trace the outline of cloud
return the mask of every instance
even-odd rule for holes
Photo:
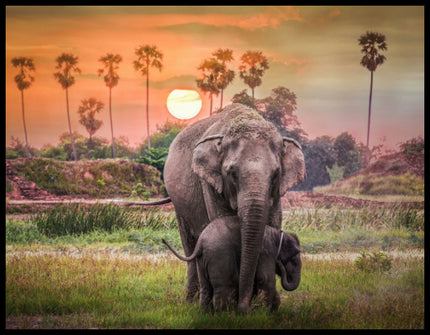
[[[283,21],[290,21],[290,20],[302,22],[305,20],[300,16],[299,9],[289,6],[278,6],[276,7],[269,7],[264,11],[256,15],[248,17],[240,18],[235,22],[231,22],[230,25],[235,25],[241,28],[246,29],[253,30],[259,28],[272,27],[276,27],[280,25]]]
[[[269,27],[274,28],[278,26],[283,22],[288,21],[297,21],[302,22],[305,20],[300,16],[299,9],[289,6],[271,6],[269,7],[256,7],[250,14],[249,11],[242,13],[236,12],[235,14],[213,13],[207,14],[203,13],[198,15],[194,14],[171,15],[171,14],[153,16],[151,19],[162,29],[170,29],[174,27],[175,31],[178,27],[186,25],[190,27],[194,24],[199,24],[216,27],[237,27],[249,31]]]
[[[196,86],[196,79],[198,78],[192,75],[180,75],[182,76],[177,76],[169,78],[165,80],[157,81],[153,81],[149,84],[152,88],[161,89],[169,88],[173,87],[178,88],[193,88],[193,90]]]

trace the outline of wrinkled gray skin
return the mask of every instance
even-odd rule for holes
[[[282,216],[280,198],[290,188],[303,181],[305,174],[304,156],[300,146],[295,140],[283,138],[272,124],[266,121],[256,112],[240,104],[233,104],[224,108],[221,112],[187,127],[175,138],[170,147],[164,170],[164,179],[167,191],[174,205],[185,255],[190,256],[202,231],[210,222],[219,217],[238,215],[241,229],[241,259],[239,279],[238,311],[247,313],[253,291],[253,281],[262,244],[265,224],[280,229]],[[198,280],[195,262],[189,262],[187,276],[187,301],[192,301],[198,291]]]
[[[200,305],[202,309],[212,308],[213,301],[215,310],[223,310],[237,301],[239,276],[240,256],[240,228],[239,221],[237,216],[219,218],[210,223],[203,231],[200,236],[193,254],[188,257],[180,256],[164,239],[162,240],[176,256],[182,260],[189,262],[196,259],[200,288]],[[264,300],[267,307],[276,310],[280,304],[280,296],[276,289],[276,274],[280,275],[283,288],[289,291],[295,290],[299,285],[301,277],[301,268],[300,245],[297,236],[291,234],[287,234],[272,227],[266,226],[265,229],[262,249],[259,258],[255,276],[253,297],[261,290],[264,295]],[[281,247],[281,234],[283,234]],[[278,247],[280,251],[278,256]]]

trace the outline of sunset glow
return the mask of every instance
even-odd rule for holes
[[[202,105],[202,101],[200,96],[197,91],[193,90],[174,89],[169,95],[166,102],[169,112],[175,117],[179,119],[186,120],[190,119],[196,116],[200,112]]]
[[[368,30],[385,34],[388,50],[384,53],[388,59],[374,73],[370,146],[381,144],[381,139],[386,138],[385,145],[394,149],[401,142],[417,136],[424,136],[424,6],[145,6],[5,6],[5,95],[6,145],[10,144],[12,136],[24,141],[21,101],[21,94],[14,81],[17,71],[10,61],[16,57],[28,57],[33,59],[35,67],[35,81],[24,92],[26,126],[29,144],[37,149],[49,143],[57,146],[61,134],[68,131],[65,91],[54,78],[56,58],[63,53],[70,53],[78,57],[78,66],[81,70],[68,92],[72,130],[86,136],[86,130],[79,123],[78,107],[83,99],[93,97],[103,102],[105,106],[99,117],[104,124],[94,136],[110,139],[109,91],[98,71],[102,66],[99,59],[109,53],[120,55],[123,59],[117,70],[119,77],[118,85],[112,89],[112,118],[115,137],[127,137],[131,146],[139,146],[146,137],[146,77],[134,70],[135,49],[142,45],[154,45],[163,53],[162,70],[149,68],[149,125],[151,134],[157,131],[156,127],[176,118],[190,119],[184,123],[191,123],[210,116],[210,96],[197,88],[196,81],[200,75],[198,66],[218,48],[232,49],[234,59],[230,64],[235,73],[234,81],[223,90],[222,106],[230,105],[232,97],[244,90],[250,95],[251,90],[240,77],[238,71],[241,55],[248,51],[260,51],[267,57],[269,68],[264,74],[261,85],[255,88],[255,99],[262,99],[270,96],[272,89],[283,85],[297,95],[297,108],[294,113],[310,140],[325,135],[335,137],[346,130],[360,143],[366,143],[370,72],[360,65],[361,54],[357,39]],[[167,98],[175,90],[188,90],[194,92],[196,100],[180,102],[181,97]],[[213,96],[212,111],[221,107],[221,94]]]

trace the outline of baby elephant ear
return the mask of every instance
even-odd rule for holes
[[[211,185],[218,193],[222,193],[223,187],[223,183],[221,169],[221,157],[222,159],[221,145],[223,137],[222,135],[216,135],[207,137],[199,141],[196,146],[193,153],[192,164],[193,171],[201,178]]]
[[[303,151],[299,143],[292,138],[284,137],[283,140],[283,148],[281,156],[282,168],[282,173],[280,187],[280,195],[283,196],[287,190],[296,185],[302,182],[306,176],[305,162],[304,157]]]

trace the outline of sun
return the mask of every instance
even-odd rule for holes
[[[184,120],[190,119],[196,116],[200,112],[202,105],[202,100],[198,92],[194,90],[184,89],[175,89],[167,96],[167,107],[170,114],[176,118]]]

